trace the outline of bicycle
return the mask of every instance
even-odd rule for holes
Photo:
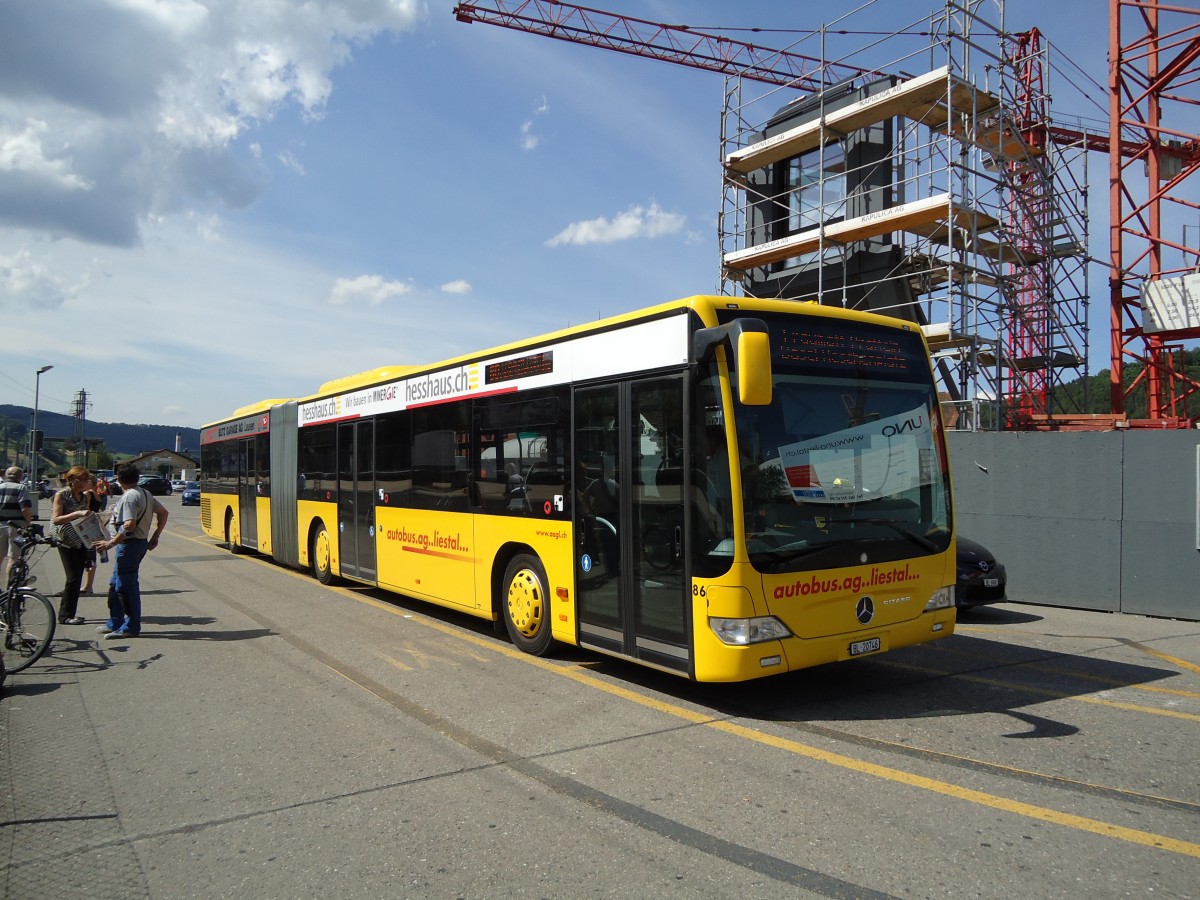
[[[51,536],[44,536],[41,524],[33,524],[25,528],[14,528],[10,543],[11,564],[7,585],[0,599],[0,682],[7,675],[23,671],[39,659],[46,651],[54,635],[57,622],[55,611],[51,601],[30,586],[36,581],[36,576],[30,574],[30,558],[37,546],[58,547],[61,541]]]

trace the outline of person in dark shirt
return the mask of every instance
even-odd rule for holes
[[[22,482],[23,470],[16,466],[9,466],[5,472],[3,480],[0,480],[0,590],[7,584],[9,544],[13,526],[29,525],[33,520],[32,503]]]

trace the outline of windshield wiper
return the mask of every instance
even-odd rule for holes
[[[880,518],[870,518],[864,519],[854,518],[846,521],[859,523],[884,526],[889,528],[929,552],[936,552],[938,548],[935,544],[926,538],[909,530],[900,521]]]
[[[865,539],[857,538],[845,538],[789,549],[781,548],[753,551],[751,557],[766,557],[772,565],[784,564],[827,550],[842,548],[847,545],[860,543]]]

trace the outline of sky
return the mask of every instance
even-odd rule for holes
[[[719,133],[724,80],[716,74],[455,19],[447,0],[8,0],[0,11],[0,402],[31,406],[67,414],[80,390],[88,394],[88,420],[198,427],[262,399],[307,396],[328,380],[376,367],[430,362],[691,294],[715,292],[719,287],[717,217],[721,199]],[[588,5],[623,15],[708,29],[780,49],[842,15],[863,3],[784,4],[775,0],[589,0]],[[1038,27],[1062,56],[1104,84],[1108,4],[1102,0],[1009,0],[1004,10],[1009,31]],[[880,3],[872,25],[886,31],[942,8],[935,0]],[[1056,110],[1102,120],[1103,107],[1055,95]],[[1107,353],[1103,307],[1092,340]],[[982,0],[981,14],[999,23],[996,0]]]

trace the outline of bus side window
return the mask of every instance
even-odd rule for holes
[[[569,420],[567,393],[564,388],[532,391],[519,402],[501,398],[477,401],[474,417],[476,440],[474,465],[476,500],[483,512],[492,514],[559,518],[569,515],[565,499],[568,488],[565,461],[567,437],[566,424]]]
[[[335,430],[333,426],[317,426],[300,430],[298,452],[299,456],[300,486],[299,493],[300,499],[325,499],[324,492],[336,488]]]
[[[402,411],[387,414],[378,418],[376,428],[376,485],[383,499],[376,499],[376,505],[401,506],[410,505],[413,484],[411,458],[410,414]]]
[[[467,464],[469,412],[467,404],[448,404],[413,412],[412,440],[413,506],[420,508],[459,511],[467,511],[469,507],[467,488],[470,476]]]

